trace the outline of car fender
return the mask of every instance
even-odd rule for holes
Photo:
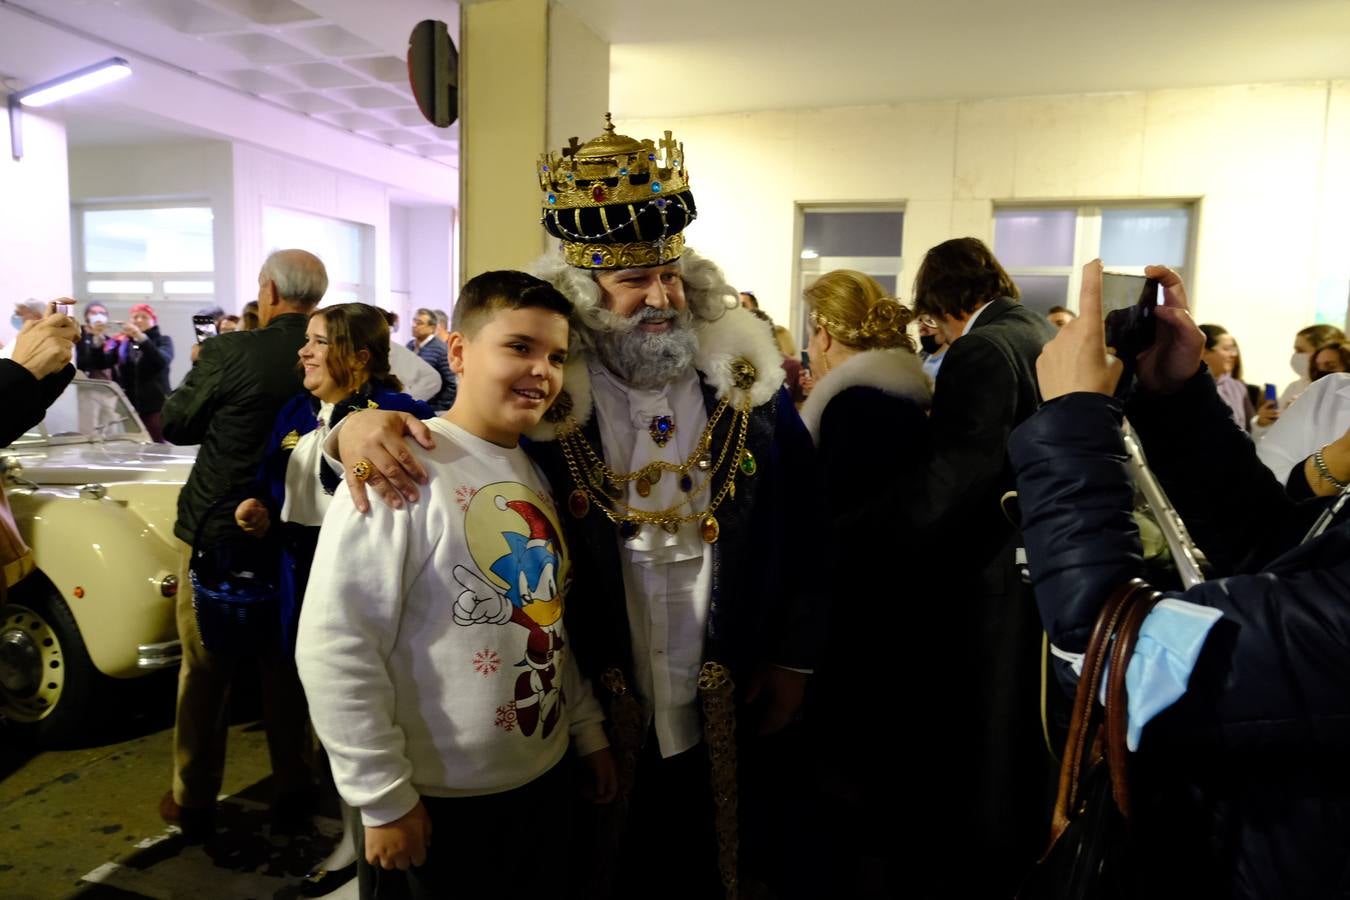
[[[124,501],[77,490],[44,488],[36,490],[13,490],[8,496],[23,537],[33,551],[35,565],[54,586],[72,612],[95,668],[109,676],[123,678],[144,674],[137,666],[139,645],[176,640],[175,598],[162,596],[161,584],[167,576],[178,576],[180,553],[160,523],[150,524]],[[147,500],[151,507],[161,505],[162,500]]]

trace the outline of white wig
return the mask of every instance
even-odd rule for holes
[[[559,246],[535,260],[527,269],[530,273],[550,283],[574,304],[574,321],[579,327],[573,331],[587,348],[593,347],[592,333],[604,330],[600,314],[604,312],[599,285],[594,278],[599,270],[583,269],[568,265]],[[729,309],[739,305],[737,290],[728,284],[723,273],[715,263],[687,247],[676,263],[680,272],[688,307],[696,322],[719,320]]]

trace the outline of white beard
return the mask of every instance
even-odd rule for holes
[[[596,353],[607,368],[624,382],[635,388],[650,390],[662,387],[690,368],[698,351],[698,337],[692,326],[692,316],[688,311],[662,310],[644,306],[643,311],[626,319],[608,313],[602,316],[606,328],[591,333]],[[640,323],[670,321],[671,329],[663,333],[649,333],[638,330]]]

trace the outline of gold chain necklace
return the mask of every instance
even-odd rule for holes
[[[731,440],[725,441],[715,461],[710,451],[715,428],[730,407],[730,399],[724,398],[715,409],[690,455],[679,465],[661,460],[655,461],[635,472],[616,472],[586,440],[577,421],[569,416],[560,428],[558,439],[570,474],[576,487],[569,498],[568,507],[573,517],[584,518],[593,504],[618,526],[625,541],[634,537],[641,525],[648,524],[660,527],[673,535],[684,524],[700,520],[700,535],[705,542],[714,544],[720,535],[720,524],[713,514],[729,495],[734,497],[737,470],[749,477],[757,472],[757,463],[746,445],[751,408],[748,400],[734,412],[735,452],[730,454]],[[643,497],[659,479],[663,471],[679,476],[686,499],[675,506],[659,510],[644,510],[627,503],[627,485],[636,482],[635,488]],[[722,484],[702,511],[682,514],[680,508],[711,486],[724,468]],[[691,473],[696,468],[709,473],[696,490]]]

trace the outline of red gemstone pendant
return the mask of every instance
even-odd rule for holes
[[[589,510],[590,503],[589,499],[585,493],[579,489],[574,491],[569,495],[568,504],[569,511],[575,518],[580,519],[585,517]]]
[[[604,201],[605,197],[604,186],[597,184],[592,188],[592,196],[594,201],[598,203]]]

